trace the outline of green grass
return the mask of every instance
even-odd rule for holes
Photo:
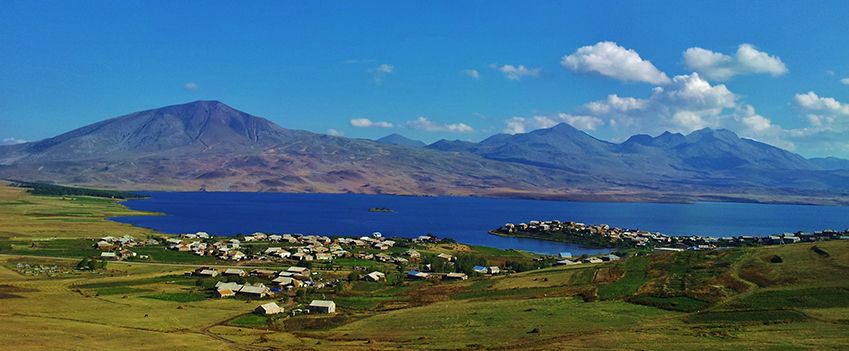
[[[202,301],[212,297],[209,293],[204,292],[192,291],[187,292],[171,293],[159,293],[151,295],[145,295],[141,297],[159,300],[169,301],[176,302],[193,302]]]
[[[686,321],[690,323],[720,324],[751,323],[761,323],[790,322],[806,320],[809,317],[800,312],[792,310],[743,310],[739,311],[713,311],[695,314],[688,317]]]
[[[684,296],[665,297],[649,296],[639,296],[628,299],[629,302],[656,307],[668,310],[687,312],[693,312],[701,310],[709,306],[708,302]]]
[[[56,240],[30,241],[4,241],[0,242],[0,247],[5,247],[1,252],[5,254],[28,255],[58,257],[73,257],[77,258],[90,257],[99,257],[101,252],[93,247],[94,241],[83,239],[54,239]]]
[[[625,274],[615,282],[599,287],[598,294],[600,299],[605,300],[620,298],[632,295],[647,281],[647,269],[649,261],[649,257],[645,256],[638,256],[627,259],[622,265]]]
[[[84,196],[121,199],[143,198],[144,196],[128,192],[107,190],[72,187],[41,183],[19,181],[15,180],[12,184],[15,186],[29,189],[29,192],[35,195],[64,196]]]
[[[160,283],[169,283],[173,282],[175,284],[189,286],[194,286],[197,279],[181,275],[165,275],[156,277],[132,280],[121,280],[104,282],[90,283],[78,285],[76,287],[87,289],[96,289],[116,287],[126,287]]]
[[[216,257],[208,256],[200,256],[187,252],[181,252],[173,250],[168,250],[162,246],[147,246],[145,247],[131,248],[130,250],[135,252],[140,255],[149,255],[151,262],[174,263],[195,264],[214,264],[220,261]]]
[[[246,314],[236,318],[228,322],[229,325],[240,327],[246,327],[251,328],[260,327],[264,327],[268,325],[268,319],[266,316],[250,313],[252,314]]]
[[[118,286],[116,287],[105,287],[97,289],[94,289],[95,293],[100,296],[113,295],[123,295],[140,293],[152,291],[148,289],[137,288],[125,286]]]
[[[391,296],[338,296],[333,298],[339,308],[347,310],[375,310],[380,304],[384,302],[396,300],[398,298]]]
[[[819,308],[842,307],[849,307],[849,289],[841,287],[820,287],[818,288],[812,288],[785,290],[773,290],[756,292],[732,303],[730,307],[745,309],[771,309],[794,308]]]

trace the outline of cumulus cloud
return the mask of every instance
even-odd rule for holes
[[[467,69],[462,71],[463,74],[474,79],[480,79],[480,73],[475,69]]]
[[[508,79],[518,81],[526,77],[538,77],[543,69],[539,68],[529,68],[521,64],[517,66],[507,64],[502,66],[492,65],[489,66],[499,71]]]
[[[810,91],[803,94],[796,94],[794,98],[796,104],[805,110],[812,112],[842,115],[849,115],[849,104],[842,103],[834,98],[828,97],[820,97],[814,91]]]
[[[734,56],[728,55],[697,47],[687,49],[683,54],[685,63],[687,67],[701,74],[706,78],[717,81],[723,81],[738,75],[749,74],[768,74],[772,76],[781,76],[789,71],[780,58],[759,50],[750,44],[741,44]]]
[[[441,132],[464,133],[469,133],[475,131],[472,127],[464,123],[438,124],[423,116],[407,122],[404,124],[409,128],[427,131],[430,132]]]
[[[334,129],[331,128],[326,131],[326,134],[332,136],[344,136],[344,133],[341,131]]]
[[[724,85],[712,85],[697,74],[675,76],[667,88],[656,87],[648,98],[621,97],[614,94],[609,96],[604,100],[589,102],[583,106],[584,112],[589,115],[608,120],[611,126],[636,132],[651,129],[658,131],[666,130],[688,132],[701,128],[718,126],[720,118],[729,117],[722,114],[725,110],[737,107],[737,96]]]
[[[839,81],[844,85],[849,85],[849,77],[845,78],[844,78]]]
[[[193,82],[187,82],[183,84],[183,88],[186,90],[190,91],[194,91],[198,89],[199,89],[199,85],[197,83]]]
[[[367,118],[356,118],[350,120],[350,125],[355,127],[364,128],[376,127],[377,128],[392,128],[393,124],[389,122],[381,121],[373,121]]]
[[[534,130],[544,128],[549,128],[564,122],[569,124],[578,129],[589,131],[593,131],[604,124],[604,121],[597,117],[585,115],[575,115],[564,113],[558,113],[551,116],[536,116],[528,118],[524,117],[513,117],[505,121],[504,133],[512,134],[525,133]]]
[[[385,77],[395,72],[394,66],[384,63],[370,70],[370,72],[372,75],[373,79],[376,84],[382,84]]]
[[[642,58],[636,51],[622,47],[614,42],[606,41],[577,49],[574,53],[564,56],[561,61],[562,66],[574,72],[587,73],[595,73],[623,81],[643,82],[654,84],[668,84],[670,80],[667,75],[659,70],[649,61]]]
[[[27,142],[26,140],[16,138],[12,137],[8,137],[1,140],[0,141],[0,145],[10,145],[19,144]]]

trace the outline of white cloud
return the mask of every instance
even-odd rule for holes
[[[185,90],[192,91],[199,89],[199,85],[197,83],[193,82],[187,82],[183,84],[183,87]]]
[[[393,128],[393,124],[389,122],[381,121],[372,121],[367,118],[356,118],[350,120],[351,126],[363,128],[375,127],[380,128]]]
[[[464,133],[469,133],[475,131],[472,127],[464,123],[438,124],[431,121],[427,118],[422,116],[414,120],[406,122],[405,125],[409,128],[427,131],[430,132],[441,132]]]
[[[370,72],[372,75],[373,79],[376,84],[382,84],[385,77],[395,72],[394,66],[384,63],[370,70]]]
[[[476,79],[480,79],[480,73],[475,69],[465,69],[467,70],[463,70],[462,73],[469,77]]]
[[[844,78],[839,81],[844,85],[849,85],[849,77],[845,78]]]
[[[566,122],[576,128],[587,131],[592,131],[603,125],[604,121],[597,117],[585,115],[575,115],[564,113],[558,113],[551,116],[536,116],[528,118],[524,117],[513,117],[505,121],[506,126],[502,132],[512,134],[524,133],[528,131],[545,128],[550,128],[560,123]]]
[[[27,142],[26,140],[16,138],[12,137],[8,137],[1,140],[0,141],[0,145],[10,145],[19,144]]]
[[[539,68],[529,68],[523,65],[514,66],[509,64],[500,66],[494,65],[489,66],[499,71],[508,79],[517,81],[523,78],[528,77],[538,77],[543,69]]]
[[[572,71],[585,73],[592,72],[623,81],[644,82],[654,84],[668,84],[670,80],[667,75],[656,68],[650,61],[642,59],[638,53],[631,49],[627,49],[613,42],[605,41],[589,46],[585,46],[578,49],[572,54],[564,56],[561,61],[562,66]]]
[[[687,67],[701,74],[708,79],[719,81],[723,81],[742,74],[768,74],[772,76],[779,76],[788,72],[786,65],[776,56],[772,56],[765,52],[757,50],[752,44],[741,44],[733,57],[725,54],[697,47],[687,49],[683,54],[685,63]]]
[[[326,134],[332,136],[344,136],[344,133],[341,131],[334,129],[331,128],[326,131]]]
[[[807,111],[840,115],[849,115],[849,104],[842,103],[834,98],[828,97],[821,97],[812,91],[807,92],[809,93],[800,94],[796,94],[794,98],[796,104]]]
[[[721,84],[713,86],[696,73],[674,77],[667,88],[654,88],[651,96],[647,98],[621,97],[617,95],[610,95],[604,100],[590,102],[584,105],[586,114],[607,120],[612,127],[625,128],[632,132],[643,132],[647,129],[658,131],[666,130],[687,132],[706,127],[715,127],[721,124],[719,120],[728,117],[722,112],[737,107],[737,96]]]

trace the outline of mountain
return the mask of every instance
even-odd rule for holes
[[[417,140],[410,139],[399,134],[394,133],[376,140],[379,143],[391,145],[403,146],[417,148],[421,148],[426,146],[427,144],[421,141]]]
[[[558,179],[541,171],[519,165],[504,164],[472,155],[456,155],[433,150],[388,145],[366,140],[337,137],[283,128],[265,119],[247,114],[216,101],[198,101],[191,103],[138,112],[89,125],[43,141],[0,147],[0,177],[5,178],[126,189],[177,190],[331,192],[417,194],[456,194],[542,193],[545,188],[558,186]],[[590,177],[575,175],[577,180]]]
[[[418,195],[464,195],[624,201],[682,201],[713,200],[845,203],[849,197],[849,171],[840,170],[763,143],[741,138],[729,131],[704,129],[686,135],[668,132],[657,136],[637,135],[620,144],[600,140],[567,124],[516,135],[498,134],[479,142],[441,140],[427,146],[395,134],[376,141],[331,136],[283,128],[268,120],[242,112],[217,101],[199,101],[133,113],[89,125],[49,139],[0,147],[0,178],[132,190],[183,190],[384,193]]]
[[[827,157],[823,158],[812,158],[808,160],[824,170],[849,170],[849,160],[833,157]]]

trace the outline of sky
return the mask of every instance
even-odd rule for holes
[[[638,133],[656,135],[666,130],[684,133],[707,127],[729,129],[743,136],[782,147],[809,157],[834,156],[849,158],[849,20],[849,2],[843,1],[574,1],[273,2],[173,1],[6,1],[0,5],[0,144],[32,141],[54,136],[97,121],[137,111],[198,100],[218,100],[240,110],[272,120],[283,127],[358,138],[377,138],[394,132],[430,143],[443,138],[477,141],[497,133],[521,133],[566,122],[598,138],[618,142]]]

